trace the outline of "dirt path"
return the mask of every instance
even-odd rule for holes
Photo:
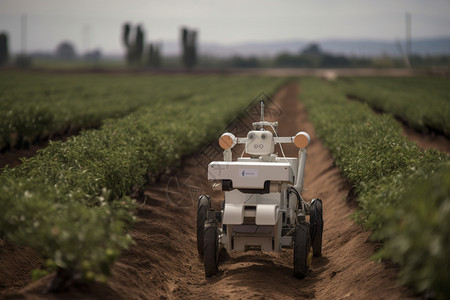
[[[445,136],[436,134],[427,134],[421,133],[414,129],[402,123],[402,131],[403,135],[407,137],[411,141],[415,142],[421,148],[425,150],[432,149],[437,149],[438,151],[450,154],[450,139],[447,139]]]
[[[35,156],[37,151],[45,147],[49,143],[44,143],[37,145],[33,145],[27,149],[17,149],[6,151],[2,153],[0,151],[0,169],[8,165],[11,168],[21,164],[21,158],[29,158]]]
[[[308,148],[308,156],[306,168],[305,187],[309,189],[304,194],[306,200],[316,197],[323,199],[325,227],[323,245],[323,257],[313,259],[311,274],[304,280],[294,279],[292,269],[292,250],[285,250],[280,253],[263,253],[251,252],[232,254],[231,258],[221,264],[219,274],[205,280],[202,262],[197,253],[195,227],[196,203],[197,195],[204,192],[212,195],[213,205],[217,209],[223,196],[221,192],[213,193],[208,184],[202,156],[192,157],[184,161],[184,165],[175,175],[165,174],[158,183],[151,186],[145,191],[145,201],[138,209],[139,224],[131,231],[135,244],[123,254],[113,269],[113,274],[107,285],[95,284],[88,286],[75,286],[68,292],[57,295],[41,295],[40,291],[50,281],[48,277],[27,286],[15,295],[28,299],[211,299],[218,298],[241,299],[292,299],[297,298],[324,299],[407,299],[412,297],[406,289],[396,284],[395,269],[386,264],[379,264],[369,259],[377,245],[369,241],[369,232],[364,231],[353,223],[350,217],[356,206],[355,200],[347,200],[351,188],[335,166],[329,153],[318,139],[302,105],[298,100],[299,88],[297,84],[291,84],[280,90],[273,102],[283,112],[279,121],[280,134],[284,136],[293,135],[300,130],[307,131],[311,136],[312,141]],[[285,156],[297,156],[296,147],[284,146]]]

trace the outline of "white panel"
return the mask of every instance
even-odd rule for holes
[[[293,138],[295,137],[274,137],[274,143],[293,143]],[[247,142],[247,138],[245,137],[246,138],[241,137],[237,137],[237,143],[240,144],[245,144]]]
[[[273,251],[272,241],[274,237],[274,226],[244,225],[238,226],[230,226],[230,233],[233,237],[234,241],[234,248],[231,252],[241,251],[245,251],[249,247],[261,247],[261,251],[266,252]]]
[[[259,194],[255,194],[243,193],[238,190],[234,190],[230,191],[227,191],[224,193],[225,197],[225,203],[230,204],[244,204],[248,206],[253,206],[259,204],[280,204],[280,193]]]
[[[239,225],[243,223],[244,215],[244,205],[236,204],[225,204],[223,218],[222,223],[224,224],[228,224]]]
[[[293,137],[274,137],[274,142],[277,143],[293,143]]]
[[[248,132],[245,148],[245,152],[252,155],[269,155],[274,152],[274,142],[273,135],[270,131],[262,130],[264,131],[257,130],[253,130]]]
[[[276,162],[278,162],[289,163],[289,164],[293,171],[294,176],[295,175],[297,174],[298,164],[298,158],[290,157],[276,157]],[[263,162],[262,157],[257,158],[243,157],[238,157],[237,160],[237,162]]]
[[[255,223],[258,225],[274,225],[277,223],[278,219],[278,205],[270,205],[258,204],[256,208],[256,214]]]
[[[240,169],[239,170],[239,177],[253,177],[257,178],[258,176],[258,168],[242,168]]]
[[[264,182],[268,180],[272,181],[293,183],[294,173],[289,163],[287,162],[258,162],[260,161],[252,162],[229,162],[217,161],[209,164],[208,169],[208,180],[232,180],[233,188],[250,188],[260,189],[264,188]]]
[[[231,252],[245,251],[247,247],[251,247],[253,246],[260,247],[262,252],[268,252],[273,251],[272,244],[272,237],[250,236],[238,236],[234,237],[234,251]]]
[[[228,204],[242,204],[247,203],[245,202],[249,200],[247,199],[253,195],[251,194],[246,194],[242,193],[238,190],[234,190],[230,191],[227,191],[224,193],[225,197],[225,203]]]

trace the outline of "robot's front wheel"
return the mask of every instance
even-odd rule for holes
[[[294,267],[294,275],[299,278],[303,279],[308,274],[312,259],[312,254],[311,239],[309,231],[309,224],[305,222],[300,222],[302,223],[297,224],[295,229],[294,236],[294,257],[293,261]]]
[[[204,231],[204,245],[203,252],[205,275],[206,277],[210,277],[218,272],[218,260],[219,256],[218,239],[218,228],[217,224],[206,224]]]
[[[313,199],[310,206],[311,210],[310,219],[310,232],[311,240],[313,251],[314,256],[321,256],[323,228],[324,224],[323,219],[323,208],[321,199]]]
[[[197,247],[199,255],[203,255],[204,244],[204,240],[205,222],[207,217],[207,213],[211,206],[210,199],[209,197],[205,195],[201,195],[199,198],[198,202],[197,217]]]

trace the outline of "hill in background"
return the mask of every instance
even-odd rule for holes
[[[200,38],[200,54],[205,55],[224,57],[237,55],[242,56],[274,56],[283,52],[297,54],[308,45],[312,43],[318,43],[324,51],[329,53],[350,56],[371,57],[383,55],[396,56],[401,56],[399,45],[405,51],[404,41],[391,41],[360,39],[356,40],[338,39],[325,39],[316,41],[300,40],[293,40],[266,42],[248,42],[232,44],[206,43],[202,43]],[[418,39],[412,40],[412,53],[418,55],[430,56],[439,55],[450,55],[450,37]],[[180,55],[179,42],[171,41],[163,43],[163,55]]]

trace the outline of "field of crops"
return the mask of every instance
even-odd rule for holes
[[[17,76],[2,91],[4,111],[13,111],[10,119],[4,119],[3,129],[7,137],[11,128],[29,137],[27,131],[19,131],[16,120],[22,119],[35,130],[32,134],[41,134],[46,130],[57,130],[65,126],[79,125],[85,126],[92,122],[104,123],[100,129],[85,131],[65,142],[54,142],[18,167],[11,169],[4,169],[0,177],[0,234],[18,244],[32,247],[44,257],[48,268],[69,271],[72,275],[104,281],[112,263],[131,241],[126,231],[134,220],[133,212],[134,202],[127,196],[133,186],[141,186],[144,182],[146,173],[155,174],[166,167],[176,165],[182,156],[190,154],[213,138],[261,92],[262,85],[268,93],[273,93],[282,81],[268,78],[247,78],[214,76],[171,77],[157,76],[114,76],[108,77],[63,75],[65,76],[2,74],[4,78]],[[47,115],[45,123],[38,116]]]
[[[414,77],[412,78],[348,78],[338,80],[336,84],[348,97],[358,99],[367,103],[376,110],[389,113],[401,120],[416,130],[424,132],[437,132],[450,137],[450,81],[446,78],[428,78]]]
[[[318,133],[332,152],[336,163],[355,188],[360,208],[355,218],[373,232],[373,238],[385,241],[383,249],[375,256],[379,258],[389,258],[403,267],[400,273],[402,281],[413,286],[420,291],[431,289],[437,292],[440,298],[450,294],[448,283],[450,279],[448,248],[450,250],[450,160],[448,155],[433,150],[423,151],[401,134],[401,127],[397,121],[389,115],[376,115],[366,104],[348,101],[346,94],[354,95],[380,105],[386,111],[395,115],[406,110],[394,110],[394,107],[408,107],[410,111],[428,112],[427,120],[432,121],[434,115],[437,121],[433,124],[449,125],[441,121],[446,118],[448,123],[450,104],[448,100],[448,80],[418,79],[363,79],[357,78],[350,83],[339,81],[338,87],[345,87],[344,92],[336,88],[336,84],[327,84],[315,79],[301,79],[302,91],[302,100],[305,104]],[[420,86],[434,86],[431,99],[440,106],[427,105],[422,110],[424,91],[417,95]],[[391,89],[374,88],[377,81],[384,87],[389,85]],[[381,93],[385,102],[376,101]],[[396,101],[399,94],[404,96]],[[437,127],[443,131],[445,127]]]
[[[0,148],[20,147],[54,135],[87,129],[63,142],[53,142],[34,157],[26,160],[19,167],[2,169],[0,176],[0,238],[33,248],[44,258],[47,271],[58,270],[61,276],[106,281],[113,263],[132,242],[129,230],[135,222],[136,202],[128,196],[131,190],[142,186],[166,168],[179,164],[182,157],[193,153],[213,139],[262,92],[272,94],[288,80],[283,78],[227,76],[119,74],[107,75],[44,74],[0,72]],[[317,133],[331,152],[335,163],[353,187],[359,206],[353,218],[373,232],[373,239],[383,240],[383,248],[375,255],[376,259],[389,259],[401,265],[400,280],[421,292],[431,290],[438,299],[449,295],[450,263],[448,252],[450,246],[450,160],[448,155],[434,150],[423,151],[403,136],[396,116],[417,130],[439,132],[449,135],[450,100],[449,80],[440,78],[346,78],[331,82],[313,78],[300,78],[301,98]],[[379,115],[373,112],[372,107],[387,113]]]
[[[74,131],[73,129],[99,127],[104,119],[122,117],[142,107],[159,107],[164,104],[168,104],[168,100],[181,102],[185,99],[204,97],[216,97],[225,92],[231,95],[241,91],[242,87],[238,86],[234,89],[230,89],[238,79],[226,79],[202,77],[187,80],[186,77],[148,76],[129,76],[125,75],[109,76],[90,75],[86,74],[82,76],[50,74],[35,74],[4,72],[0,74],[0,148],[7,148],[11,146],[17,146],[57,134]],[[208,89],[212,84],[216,93],[210,94]]]

